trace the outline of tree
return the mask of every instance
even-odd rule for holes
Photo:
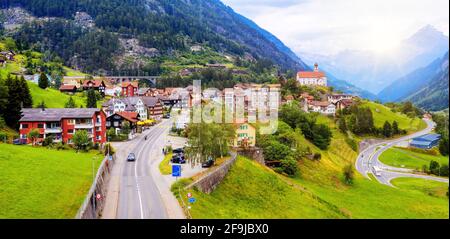
[[[28,138],[31,139],[32,143],[33,147],[34,146],[37,140],[40,136],[40,133],[38,129],[35,129],[31,130],[28,134]]]
[[[392,136],[392,128],[391,124],[387,121],[386,120],[383,126],[382,134],[386,137],[388,138]]]
[[[17,77],[13,77],[10,75],[8,75],[5,82],[5,85],[8,89],[8,99],[3,116],[7,125],[14,129],[18,129],[19,125],[18,123],[21,117],[21,111],[23,103],[22,94],[22,90],[18,81]]]
[[[197,124],[193,123],[188,126],[186,130],[188,137],[188,141],[189,147],[186,148],[186,154],[191,162],[192,164],[205,162],[210,157],[215,160],[216,158],[221,157],[227,154],[229,149],[230,143],[234,139],[235,135],[235,129],[232,124],[199,123]]]
[[[121,132],[122,134],[127,135],[129,134],[131,130],[130,123],[127,121],[126,121],[122,123]]]
[[[339,119],[338,122],[338,126],[341,132],[345,134],[347,134],[348,129],[347,126],[346,121],[344,117],[343,117]]]
[[[354,174],[353,164],[348,164],[348,165],[344,167],[343,171],[345,183],[349,185],[353,184]]]
[[[72,95],[67,102],[65,104],[65,108],[77,108],[74,99],[73,101]]]
[[[433,160],[430,163],[429,167],[429,171],[431,174],[438,175],[440,174],[439,169],[440,171],[440,166],[438,162]]]
[[[87,95],[87,103],[86,108],[97,108],[97,97],[94,90],[93,89],[89,89],[91,90],[88,90]]]
[[[21,75],[19,79],[18,77],[18,84],[20,88],[20,93],[19,93],[22,100],[22,107],[25,108],[32,108],[33,103],[31,94],[27,83],[24,77],[22,76]]]
[[[88,132],[85,130],[77,130],[74,134],[72,138],[72,140],[77,151],[82,150],[86,150],[90,142],[91,142],[89,138]]]
[[[7,107],[8,103],[9,94],[8,93],[8,87],[0,80],[0,117],[4,117],[4,115],[6,112]]]
[[[47,108],[46,103],[45,105],[45,101],[40,101],[42,102],[38,104],[37,108],[39,108],[43,109]]]
[[[449,175],[449,166],[447,165],[442,165],[440,169],[440,176],[443,176],[448,177]]]
[[[394,121],[392,125],[392,134],[395,135],[401,134],[400,133],[399,127],[397,121]]]
[[[297,161],[290,156],[287,157],[281,160],[280,167],[283,172],[290,176],[294,176],[298,175],[299,171]]]
[[[49,81],[47,75],[43,72],[41,72],[38,82],[38,86],[43,89],[44,89],[48,88],[49,84]]]
[[[444,135],[440,141],[439,144],[439,149],[440,153],[444,156],[448,156],[449,154],[449,140],[448,136],[446,136]]]
[[[332,133],[330,129],[327,125],[321,124],[317,124],[315,125],[314,125],[312,130],[313,134],[314,135],[312,140],[314,145],[315,145],[321,149],[324,150],[326,150],[330,144],[331,143]]]

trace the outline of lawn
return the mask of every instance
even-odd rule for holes
[[[398,167],[402,167],[412,169],[416,169],[420,170],[423,165],[429,166],[432,160],[437,161],[441,165],[445,164],[448,165],[449,163],[449,158],[444,156],[439,155],[437,156],[410,151],[406,149],[398,148],[391,148],[381,154],[380,161],[387,165]]]
[[[409,133],[421,130],[426,128],[426,123],[422,120],[418,118],[412,119],[405,115],[399,112],[395,113],[391,111],[391,109],[383,105],[372,102],[365,101],[362,105],[370,108],[373,114],[375,126],[381,128],[384,124],[387,119],[392,125],[393,121],[397,121],[399,125],[399,128],[407,130]]]
[[[86,76],[86,74],[76,70],[74,70],[68,67],[64,67],[64,69],[66,72],[66,76],[72,77],[77,76]]]
[[[391,181],[392,184],[402,189],[407,189],[412,191],[416,191],[419,194],[424,194],[428,196],[432,196],[438,198],[447,198],[448,186],[448,184],[440,182],[429,180],[420,179],[412,178],[398,178]]]
[[[74,218],[86,195],[92,183],[92,166],[93,158],[98,157],[94,162],[95,173],[97,169],[103,157],[95,153],[77,153],[74,151],[59,151],[46,149],[41,147],[21,146],[17,146],[5,144],[0,144],[0,186],[0,218]]]
[[[172,153],[166,154],[163,160],[159,165],[159,168],[162,175],[170,175],[172,172],[172,168],[170,162],[170,161],[172,157]]]

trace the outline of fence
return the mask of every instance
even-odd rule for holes
[[[96,219],[100,217],[105,203],[104,196],[106,195],[107,185],[110,178],[111,171],[115,161],[115,155],[113,155],[111,161],[107,155],[103,160],[100,166],[94,181],[86,197],[75,218],[78,219]],[[96,198],[98,194],[101,198]]]

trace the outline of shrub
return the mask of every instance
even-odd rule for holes
[[[1,132],[0,133],[0,140],[1,142],[6,141],[7,141],[8,137],[5,133]]]
[[[349,185],[353,184],[354,174],[353,164],[348,164],[348,165],[344,167],[343,171],[345,183]]]
[[[297,161],[291,157],[286,157],[286,158],[281,160],[280,169],[281,167],[282,172],[290,176],[294,176],[298,175],[299,171],[297,163]]]
[[[321,160],[321,156],[322,157],[320,153],[315,153],[313,157],[313,159],[317,161]]]
[[[44,146],[51,146],[53,143],[53,136],[48,136],[50,137],[46,137],[43,142],[42,145],[42,146],[46,147]]]
[[[449,166],[447,165],[442,165],[440,169],[440,176],[443,176],[448,177],[449,175]]]
[[[430,163],[429,167],[429,171],[430,173],[435,175],[439,175],[440,167],[439,163],[433,160]]]

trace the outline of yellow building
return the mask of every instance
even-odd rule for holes
[[[256,128],[251,125],[247,123],[242,123],[244,124],[237,124],[236,137],[235,135],[234,143],[234,147],[255,147],[256,143]]]

